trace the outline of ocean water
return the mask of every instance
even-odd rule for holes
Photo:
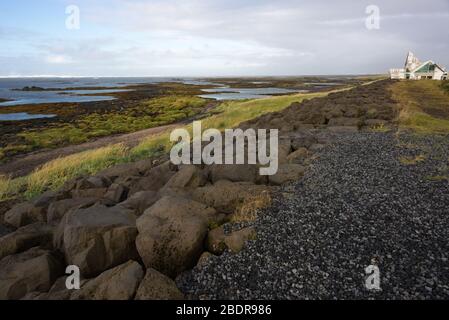
[[[37,114],[19,113],[9,113],[5,114],[0,114],[0,121],[9,121],[28,120],[33,119],[52,118],[56,116],[57,115],[46,114],[48,115],[41,114]]]
[[[50,91],[17,91],[13,89],[20,89],[27,87],[55,88],[60,89],[79,87],[86,88],[93,87],[118,88],[130,85],[145,83],[155,83],[175,80],[171,78],[0,78],[0,98],[12,101],[0,102],[0,106],[11,106],[27,104],[73,102],[106,101],[115,99],[114,97],[106,96],[81,96],[84,94],[93,94],[110,93],[122,91],[124,89],[88,90],[72,90]]]

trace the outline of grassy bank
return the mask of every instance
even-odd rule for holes
[[[395,83],[392,87],[393,95],[394,99],[398,102],[399,108],[399,123],[401,128],[411,129],[420,134],[426,134],[439,133],[444,134],[449,133],[449,82],[444,82],[428,80],[422,80],[420,81],[403,81]]]
[[[169,150],[170,146],[169,137],[170,132],[164,132],[158,135],[150,137],[131,149],[127,149],[120,145],[115,145],[88,151],[51,161],[28,176],[12,180],[0,176],[0,201],[18,195],[28,198],[32,198],[48,189],[58,189],[66,181],[84,174],[93,174],[106,168],[121,163],[130,162],[149,157],[154,157]],[[212,115],[203,120],[203,128],[215,128],[222,129],[235,127],[240,123],[254,118],[266,113],[279,111],[287,107],[294,102],[299,102],[306,98],[308,99],[327,95],[327,93],[317,93],[313,94],[300,94],[288,96],[280,96],[256,100],[227,102],[220,105]],[[190,125],[185,127],[189,129]]]

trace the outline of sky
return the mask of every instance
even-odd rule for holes
[[[408,50],[412,51],[422,60],[432,60],[449,68],[449,0],[368,0],[340,0],[336,1],[324,0],[120,0],[1,0],[0,5],[0,76],[29,76],[44,75],[67,76],[196,76],[200,77],[227,76],[276,76],[386,73],[389,68],[402,67]]]

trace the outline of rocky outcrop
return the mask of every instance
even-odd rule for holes
[[[307,160],[311,157],[311,152],[307,149],[303,147],[300,147],[295,151],[287,156],[287,162],[293,164],[299,164],[303,165],[307,164]]]
[[[54,241],[55,247],[59,248],[65,255],[68,264],[78,266],[83,277],[88,277],[95,276],[104,271],[110,268],[132,259],[136,259],[138,255],[135,246],[135,240],[137,233],[133,212],[120,207],[115,207],[109,208],[103,205],[97,205],[86,209],[78,209],[67,214],[61,222],[55,235]]]
[[[73,209],[80,209],[89,207],[100,201],[98,200],[100,199],[92,197],[87,197],[89,198],[84,198],[66,199],[58,201],[51,203],[48,208],[47,217],[47,223],[52,224],[57,224],[64,216],[68,212]]]
[[[119,206],[133,211],[139,216],[148,208],[152,206],[156,201],[160,199],[160,195],[154,191],[141,191],[134,194],[126,200],[118,205]]]
[[[250,227],[246,228],[226,234],[223,227],[219,227],[210,231],[208,235],[206,243],[207,249],[211,252],[216,255],[221,255],[225,250],[229,249],[231,252],[236,253],[240,252],[243,248],[246,242],[247,241],[256,238],[256,233],[254,229]]]
[[[256,183],[262,181],[264,177],[259,176],[259,169],[257,165],[245,165],[211,165],[210,170],[211,182],[215,183],[221,180],[227,180],[233,182],[247,182]]]
[[[215,208],[221,212],[228,213],[228,214],[233,213],[236,208],[247,198],[253,195],[261,192],[267,189],[267,187],[263,185],[257,185],[247,182],[239,182],[233,183],[226,180],[219,180],[215,184],[199,188],[193,191],[192,196],[194,200],[202,202],[210,206]]]
[[[276,174],[271,176],[269,176],[269,180],[270,184],[275,185],[281,185],[288,182],[297,180],[301,178],[304,174],[305,170],[305,167],[299,164],[293,164],[292,163],[288,164],[280,165]]]
[[[44,245],[51,243],[53,232],[53,228],[47,224],[41,223],[36,223],[26,226],[22,227],[18,229],[14,232],[6,235],[0,239],[0,259],[10,255],[22,252],[33,247]]]
[[[179,188],[181,189],[186,188],[193,189],[204,186],[207,182],[208,176],[207,170],[203,170],[196,166],[192,165],[184,165],[180,167],[179,172],[176,172],[164,186],[162,190]]]
[[[114,183],[109,187],[104,196],[104,199],[109,200],[113,203],[117,203],[121,202],[125,200],[129,191],[128,188],[120,184]]]
[[[173,176],[177,172],[177,167],[173,165],[168,161],[156,167],[155,167],[148,171],[147,175],[136,181],[130,189],[129,193],[132,195],[137,192],[142,191],[159,191]]]
[[[203,251],[203,242],[207,234],[208,226],[208,222],[216,213],[214,209],[197,202],[183,198],[168,197],[164,197],[147,210],[137,221],[137,228],[139,232],[136,242],[137,248],[141,257],[147,268],[153,268],[171,277],[175,276],[181,272],[194,266]]]
[[[143,277],[144,272],[141,266],[136,261],[129,261],[103,273],[97,277],[88,281],[82,286],[80,290],[76,290],[71,296],[71,300],[129,300],[133,299],[137,289]]]
[[[231,252],[236,253],[240,252],[243,248],[245,244],[248,240],[254,240],[256,236],[256,232],[253,228],[249,227],[231,233],[231,234],[225,237],[224,242],[226,246]]]
[[[51,287],[53,283],[63,272],[61,262],[52,252],[37,248],[33,248],[25,252],[19,254],[7,256],[0,261],[0,300],[8,299],[13,300],[20,299],[29,293],[34,292],[47,292]]]
[[[138,300],[181,300],[185,299],[184,295],[180,291],[173,280],[154,269],[148,267],[144,278],[140,284],[135,299]]]
[[[43,207],[36,207],[33,203],[27,202],[15,206],[10,210],[5,213],[4,220],[6,223],[16,228],[19,228],[23,226],[37,222],[46,222],[46,209]]]

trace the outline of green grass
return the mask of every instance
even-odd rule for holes
[[[443,89],[444,90],[448,93],[449,93],[449,80],[444,80],[446,81],[442,81],[441,86]]]
[[[414,112],[413,114],[407,117],[402,121],[402,125],[407,128],[413,129],[416,133],[425,134],[440,133],[442,134],[449,133],[449,120],[435,118],[425,113],[421,112]]]
[[[393,98],[398,101],[399,109],[399,124],[401,128],[411,129],[419,134],[445,134],[449,133],[449,92],[445,92],[448,83],[442,83],[438,81],[428,80],[421,80],[419,81],[402,81],[397,83],[392,86]]]
[[[156,157],[168,151],[172,145],[169,140],[170,130],[146,139],[132,149],[128,149],[119,144],[84,152],[53,160],[36,170],[26,177],[11,180],[4,178],[0,179],[0,199],[4,199],[15,195],[27,198],[32,198],[49,189],[58,189],[67,181],[78,176],[86,174],[90,175],[117,164],[135,161],[140,159]],[[279,96],[256,100],[226,102],[219,106],[210,117],[202,120],[202,129],[213,128],[223,129],[236,127],[241,123],[266,113],[279,111],[288,107],[291,103],[326,95],[329,93],[316,93],[314,94],[300,94],[288,96]],[[53,138],[56,132],[48,133],[39,135],[39,140],[45,144]],[[198,99],[188,100],[193,109],[203,104]],[[172,109],[184,112],[185,103],[181,103]],[[191,124],[184,127],[191,131]],[[152,108],[160,107],[160,105],[153,105]],[[167,102],[174,98],[167,98]]]
[[[61,146],[86,142],[93,138],[106,136],[114,134],[128,133],[176,122],[185,118],[191,117],[202,111],[208,100],[197,97],[187,96],[170,96],[168,97],[155,98],[142,101],[137,106],[127,108],[121,112],[115,112],[95,113],[84,116],[72,123],[65,124],[55,127],[42,130],[33,130],[18,134],[22,139],[21,143],[16,145],[12,144],[0,149],[0,158],[44,148],[56,148]]]

